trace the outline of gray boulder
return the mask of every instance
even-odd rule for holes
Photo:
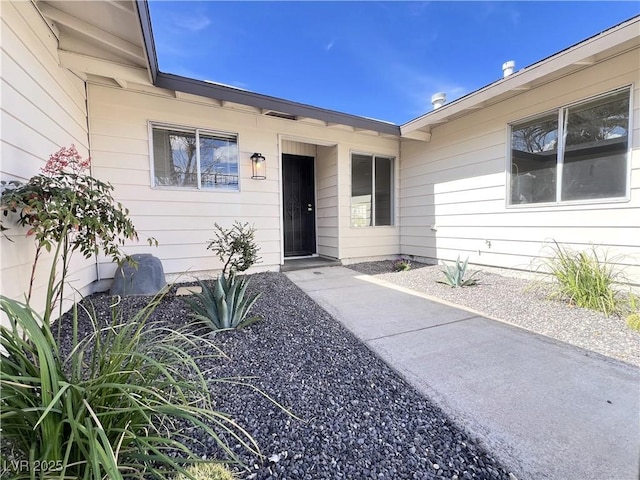
[[[158,293],[166,287],[166,283],[163,268],[160,259],[150,254],[135,254],[130,257],[138,264],[132,265],[125,261],[116,271],[110,291],[110,295],[119,295],[123,296],[134,295],[154,295]]]

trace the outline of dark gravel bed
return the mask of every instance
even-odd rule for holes
[[[293,418],[252,388],[211,382],[218,410],[228,413],[253,436],[261,448],[264,458],[252,457],[237,449],[248,469],[240,470],[240,478],[263,479],[400,479],[509,479],[509,472],[454,424],[429,400],[418,393],[282,274],[264,273],[252,276],[249,291],[264,292],[251,312],[264,318],[244,330],[218,333],[214,340],[229,358],[211,360],[200,368],[210,370],[211,377],[254,377],[250,382],[283,405],[300,419]],[[171,293],[165,299],[152,318],[181,326],[187,321],[189,312],[182,299]],[[107,309],[111,298],[105,295],[95,295],[90,298],[99,312]],[[218,452],[214,444],[206,443],[198,451],[205,458],[217,457]],[[144,304],[145,299],[129,298],[124,300],[125,308],[135,308]]]
[[[509,276],[509,271],[504,270],[504,274],[483,270],[476,272],[477,286],[462,288],[452,288],[436,281],[443,279],[442,266],[430,265],[413,262],[409,271],[394,272],[392,261],[378,261],[347,265],[352,269],[360,273],[374,276],[378,279],[450,302],[477,310],[489,316],[587,350],[635,365],[640,367],[640,333],[630,330],[622,316],[607,316],[599,312],[576,307],[560,300],[549,299],[553,284],[546,281]],[[469,267],[469,274],[473,273]]]

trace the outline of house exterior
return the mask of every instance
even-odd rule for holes
[[[639,21],[636,17],[408,123],[401,126],[400,213],[400,253],[438,259],[455,259],[458,254],[477,264],[526,270],[537,267],[540,255],[549,255],[548,245],[556,241],[576,249],[586,249],[593,244],[608,252],[609,259],[619,264],[634,284],[640,282],[640,89]],[[417,133],[428,135],[428,142],[411,141],[404,138]],[[566,146],[556,141],[567,134]]]
[[[633,283],[640,283],[640,21],[637,17],[400,126],[160,72],[157,65],[147,4],[142,1],[88,2],[2,2],[2,179],[26,180],[42,167],[51,153],[71,143],[92,159],[92,175],[115,186],[114,197],[128,207],[142,241],[125,246],[128,253],[152,253],[161,259],[169,281],[210,274],[222,266],[205,247],[215,223],[228,226],[236,220],[255,225],[262,261],[253,270],[278,270],[287,257],[318,255],[349,262],[402,255],[430,261],[469,257],[472,264],[530,270],[552,239],[578,249],[594,244],[610,249]],[[2,294],[20,299],[28,285],[34,249],[18,227],[8,232],[14,243],[1,239]],[[105,257],[87,260],[77,257],[72,268],[73,286],[83,294],[107,287],[116,267]],[[45,275],[39,275],[35,296],[42,295]],[[575,133],[590,126],[595,136],[588,138]],[[149,247],[143,237],[156,237],[159,247]]]

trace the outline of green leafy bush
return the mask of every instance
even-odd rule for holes
[[[185,300],[193,311],[192,317],[210,324],[216,330],[245,327],[256,321],[259,317],[248,317],[248,313],[260,294],[245,299],[246,290],[249,282],[248,278],[238,277],[237,272],[245,271],[259,260],[257,253],[259,249],[255,241],[255,228],[246,223],[235,222],[231,228],[225,229],[215,223],[215,239],[210,241],[207,248],[215,253],[223,264],[222,272],[211,288],[207,283],[200,281],[201,293],[193,293],[194,298]]]
[[[172,478],[176,471],[184,472],[183,463],[201,461],[189,447],[199,440],[189,437],[190,427],[208,434],[232,460],[236,457],[226,443],[240,444],[256,454],[258,450],[250,435],[223,413],[215,411],[206,378],[197,365],[195,358],[222,354],[196,331],[181,330],[150,324],[148,319],[163,297],[156,298],[129,319],[115,309],[108,326],[92,310],[86,311],[94,332],[85,339],[79,338],[77,304],[72,311],[72,348],[65,358],[51,332],[54,305],[61,300],[72,253],[77,249],[87,256],[101,250],[117,259],[127,257],[118,250],[125,238],[136,238],[127,210],[110,197],[111,187],[81,173],[87,165],[72,147],[52,155],[42,175],[32,178],[28,184],[2,193],[2,213],[14,212],[19,215],[18,223],[30,227],[29,234],[36,237],[37,251],[32,270],[32,282],[40,250],[54,248],[43,315],[39,316],[29,303],[22,303],[0,295],[0,310],[7,318],[0,325],[0,417],[3,438],[16,457],[34,467],[11,473],[11,478],[48,479],[52,478],[111,479]]]
[[[114,310],[111,324],[101,328],[95,314],[89,315],[94,325],[94,333],[85,339],[78,339],[78,311],[73,309],[73,344],[69,358],[63,358],[48,325],[27,305],[2,297],[0,305],[10,322],[10,327],[0,326],[2,346],[7,353],[2,358],[1,371],[3,436],[27,458],[59,465],[59,478],[145,478],[146,474],[158,478],[170,478],[166,472],[184,470],[178,462],[200,459],[189,447],[196,441],[187,434],[189,425],[200,429],[217,441],[233,460],[234,455],[222,439],[243,445],[255,453],[257,447],[248,433],[222,413],[215,411],[206,378],[194,360],[195,356],[222,355],[212,343],[201,338],[198,332],[181,331],[150,324],[146,321],[161,300],[159,296],[131,318],[123,318]]]
[[[259,317],[248,317],[248,313],[260,295],[259,293],[251,297],[245,297],[249,279],[232,274],[227,278],[223,273],[214,281],[212,289],[205,281],[199,281],[202,293],[194,292],[192,299],[186,299],[187,303],[193,311],[192,317],[210,324],[216,330],[239,328],[245,327],[257,321]]]
[[[33,176],[25,185],[14,182],[3,185],[0,206],[4,218],[13,213],[17,215],[17,224],[28,228],[27,235],[35,239],[36,251],[27,299],[31,298],[37,263],[43,249],[50,251],[56,246],[56,255],[61,254],[62,277],[66,275],[71,255],[77,249],[87,258],[101,251],[117,262],[129,257],[120,250],[126,239],[137,239],[138,235],[132,222],[128,217],[129,211],[112,197],[113,186],[84,173],[89,169],[90,159],[83,159],[72,144],[51,155],[41,174]],[[49,307],[57,295],[47,300]],[[60,290],[64,289],[64,283],[58,283]],[[157,243],[152,237],[149,244]],[[2,232],[8,229],[2,225]]]
[[[69,239],[71,251],[79,249],[86,258],[101,251],[117,260],[123,256],[118,247],[128,238],[133,239],[138,238],[133,224],[127,216],[129,212],[122,204],[115,202],[111,194],[113,187],[83,172],[89,168],[89,159],[83,160],[73,145],[68,148],[64,147],[52,155],[40,174],[34,176],[26,183],[13,188],[5,189],[2,196],[2,209],[5,216],[10,212],[18,213],[18,224],[29,228],[27,235],[34,237],[38,245],[50,251],[53,243],[62,240],[64,234],[71,232],[73,236]]]
[[[215,223],[214,228],[215,238],[208,244],[207,248],[215,253],[223,264],[222,274],[225,275],[228,271],[232,274],[245,271],[260,260],[258,256],[259,248],[255,241],[255,228],[246,223],[243,224],[236,221],[231,228],[226,229]]]
[[[195,464],[187,468],[186,471],[189,475],[181,474],[178,475],[175,480],[234,480],[239,478],[231,472],[225,465],[217,463],[203,463],[205,462]]]
[[[478,281],[474,277],[475,273],[466,279],[464,278],[466,273],[468,258],[463,262],[460,261],[460,257],[458,257],[455,264],[452,267],[443,262],[444,268],[442,272],[445,276],[445,280],[439,280],[438,283],[442,283],[454,288],[477,285]]]
[[[589,251],[574,251],[555,242],[551,258],[545,261],[547,268],[557,281],[557,286],[551,297],[563,299],[579,307],[600,311],[606,315],[616,314],[621,311],[622,304],[621,299],[614,286],[620,275],[615,269],[605,254],[599,254],[596,248],[592,247]]]

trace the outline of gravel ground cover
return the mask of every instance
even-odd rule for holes
[[[615,316],[609,317],[594,311],[575,307],[561,301],[549,299],[550,285],[546,283],[481,271],[477,273],[478,285],[464,288],[453,288],[436,282],[444,278],[441,266],[423,264],[412,262],[412,267],[409,271],[393,272],[393,261],[379,261],[347,265],[352,269],[364,274],[372,275],[379,279],[479,311],[489,316],[591,351],[635,365],[640,366],[640,334],[630,329],[623,318]]]
[[[212,360],[200,367],[209,370],[210,378],[229,377],[251,377],[250,382],[290,410],[298,419],[289,415],[259,393],[245,386],[211,382],[218,410],[228,413],[251,433],[261,447],[264,458],[252,457],[237,449],[248,469],[240,471],[242,479],[340,479],[355,480],[378,479],[510,479],[509,472],[464,432],[459,429],[429,400],[418,393],[282,274],[265,273],[253,275],[249,290],[263,293],[251,312],[264,318],[244,330],[218,333],[215,339],[228,358]],[[187,321],[189,311],[181,298],[169,293],[151,319],[180,326]],[[89,297],[98,312],[107,312],[111,297],[103,294]],[[219,452],[213,443],[198,445],[198,453],[207,458],[215,457]],[[122,308],[135,309],[143,305],[146,299],[132,297],[123,300]]]

